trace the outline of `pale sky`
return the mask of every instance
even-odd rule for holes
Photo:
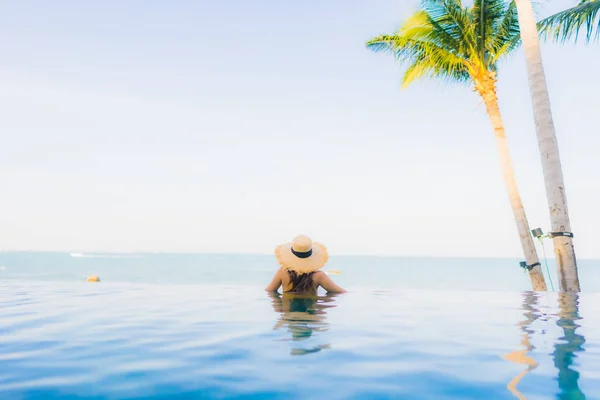
[[[365,254],[451,256],[521,256],[520,245],[501,175],[491,127],[479,98],[468,88],[424,81],[400,91],[401,69],[391,56],[367,51],[363,43],[376,34],[392,32],[419,4],[413,0],[310,0],[298,2],[276,0],[66,1],[0,0],[0,199],[0,249],[80,251],[168,251],[269,253],[278,244],[301,232],[327,244],[333,254]],[[581,257],[600,257],[597,230],[600,226],[600,169],[597,94],[600,87],[596,77],[600,64],[599,45],[544,45],[543,54],[561,153],[577,253]],[[501,67],[499,97],[518,181],[531,226],[549,230],[547,207],[522,52],[518,52]],[[545,15],[576,3],[572,0],[560,0],[546,6]]]

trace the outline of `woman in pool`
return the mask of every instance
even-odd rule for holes
[[[276,248],[275,254],[281,267],[276,273],[273,279],[265,289],[269,292],[274,292],[283,286],[283,293],[290,293],[316,294],[319,287],[323,288],[329,293],[343,293],[346,291],[337,285],[324,272],[319,271],[326,263],[328,259],[328,254],[324,245],[318,243],[314,243],[306,236],[301,235],[295,238],[293,242],[281,245]]]

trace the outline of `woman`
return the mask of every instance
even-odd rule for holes
[[[316,294],[319,287],[323,287],[328,293],[345,293],[345,290],[337,285],[323,272],[319,271],[326,263],[328,259],[328,254],[326,248],[322,244],[316,243],[312,243],[311,239],[302,235],[295,238],[293,242],[278,246],[275,251],[276,256],[281,267],[276,273],[271,283],[264,289],[269,292],[275,292],[283,285],[283,293],[293,293]]]

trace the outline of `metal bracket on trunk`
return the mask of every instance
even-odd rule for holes
[[[546,234],[544,234],[541,228],[538,228],[531,230],[532,235],[541,241],[546,238],[563,237],[568,237],[573,238],[574,234],[571,232],[550,232]]]
[[[534,267],[539,266],[541,267],[541,264],[538,262],[534,263],[530,265],[527,265],[526,261],[521,261],[520,263],[520,267],[527,270],[527,271],[531,271]]]
[[[574,234],[571,232],[549,232],[548,235],[549,238],[559,237],[561,236],[574,238]]]

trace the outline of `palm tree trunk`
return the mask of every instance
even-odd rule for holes
[[[521,35],[525,56],[537,135],[541,158],[551,222],[551,228],[553,232],[571,232],[565,189],[559,153],[542,60],[534,12],[530,0],[516,0]],[[553,239],[561,291],[579,292],[580,288],[576,260],[572,238],[565,236],[555,236]]]
[[[533,289],[536,291],[546,291],[547,289],[544,277],[541,268],[525,212],[517,186],[510,155],[506,139],[505,131],[499,108],[495,90],[495,78],[487,77],[482,80],[476,82],[476,89],[484,100],[487,112],[493,127],[501,166],[507,192],[516,223],[522,247],[527,265],[538,264],[530,270],[529,274]]]

